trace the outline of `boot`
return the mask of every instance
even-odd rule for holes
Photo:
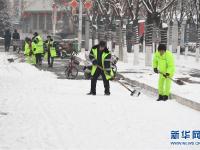
[[[94,92],[91,92],[87,93],[87,95],[96,95],[96,93]]]
[[[159,96],[157,100],[158,101],[159,101],[163,100],[164,96],[160,95]]]
[[[168,96],[166,95],[163,96],[163,101],[167,101],[168,100]]]
[[[106,96],[110,96],[110,92],[105,92],[104,95]]]

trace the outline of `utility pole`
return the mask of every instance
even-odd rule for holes
[[[78,34],[78,50],[82,51],[81,50],[82,46],[82,14],[83,16],[82,7],[83,7],[82,0],[79,0],[79,21]]]
[[[53,3],[52,8],[53,8],[52,15],[52,20],[53,30],[53,34],[54,36],[56,32],[56,28],[57,16],[57,7],[55,3]]]

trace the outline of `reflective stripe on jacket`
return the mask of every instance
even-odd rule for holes
[[[111,79],[114,75],[113,71],[110,64],[111,64],[111,55],[110,51],[107,52],[103,51],[101,60],[102,62],[102,66],[105,76],[107,80]],[[90,56],[91,61],[93,61],[97,60],[98,51],[97,48],[92,48],[92,50],[91,50],[90,55],[91,57]],[[96,65],[92,65],[91,75],[93,76],[95,74],[97,67]]]

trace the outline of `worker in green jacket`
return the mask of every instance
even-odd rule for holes
[[[159,73],[159,77],[158,88],[159,97],[158,97],[157,101],[161,101],[161,100],[165,101],[168,100],[170,93],[171,85],[171,81],[168,77],[172,78],[175,72],[174,57],[171,51],[167,50],[166,49],[166,45],[162,44],[161,43],[158,47],[158,49],[154,54],[153,61],[153,65],[154,71],[155,73]]]
[[[24,51],[25,59],[27,63],[31,64],[31,50],[32,52],[31,40],[28,38],[26,38],[25,41],[25,46]]]
[[[92,76],[91,80],[91,84],[90,93],[89,91],[88,95],[96,95],[96,85],[98,77],[101,75],[101,76],[103,80],[104,86],[104,90],[105,88],[104,94],[108,96],[109,94],[110,96],[110,87],[109,80],[113,78],[114,74],[111,65],[111,53],[106,46],[106,42],[104,41],[99,41],[101,42],[97,45],[93,46],[90,52],[89,57],[90,61],[92,62],[92,66],[91,75]]]
[[[57,56],[56,49],[56,44],[51,37],[52,36],[47,36],[47,40],[45,41],[46,49],[47,56],[48,62],[48,67],[53,67],[54,58]]]
[[[43,44],[43,40],[41,36],[36,32],[34,34],[34,38],[33,36],[32,41],[33,41],[35,45],[34,52],[36,59],[36,64],[40,66],[42,65],[42,56],[44,52]]]
[[[27,63],[31,64],[35,64],[36,62],[35,61],[35,57],[33,53],[34,44],[31,40],[30,38],[26,38],[25,41],[25,48],[24,53],[26,60]]]

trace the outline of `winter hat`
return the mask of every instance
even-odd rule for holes
[[[159,51],[163,50],[166,51],[166,45],[162,44],[159,44],[158,48],[158,52]]]

